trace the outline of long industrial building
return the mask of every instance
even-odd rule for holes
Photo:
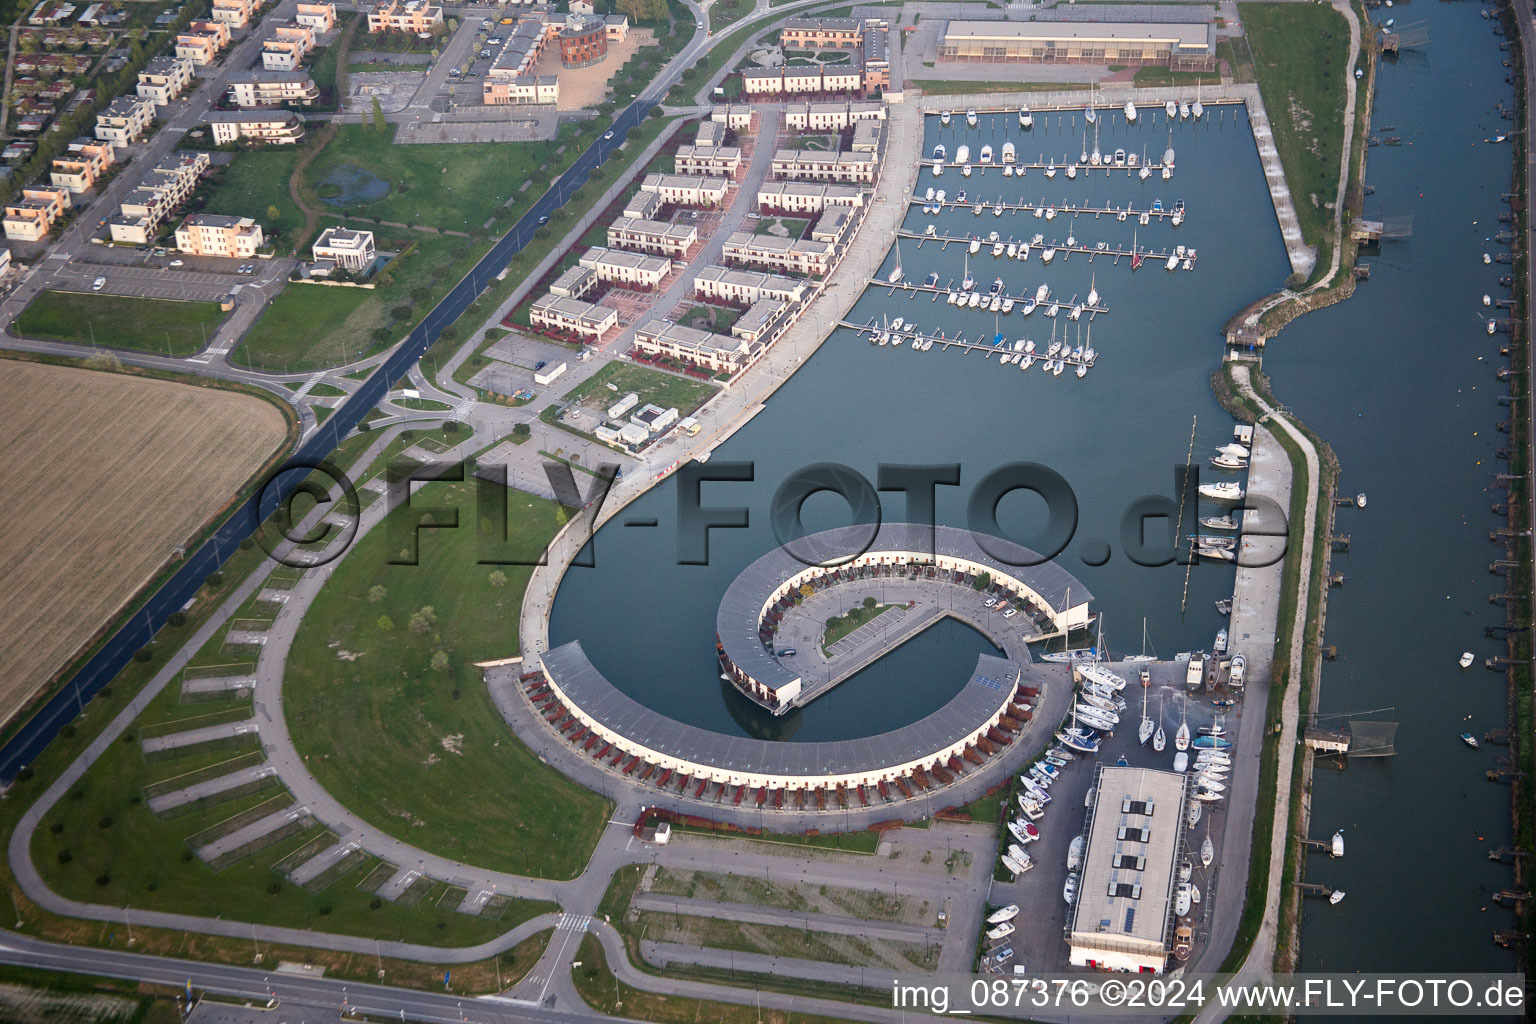
[[[1101,764],[1095,784],[1096,796],[1085,831],[1087,841],[1076,897],[1067,929],[1071,965],[1113,971],[1160,973],[1166,968],[1174,924],[1176,873],[1186,832],[1186,775],[1170,771]]]
[[[1119,64],[1164,66],[1182,70],[1211,70],[1215,60],[1215,28],[1212,22],[1170,23],[1157,22],[999,21],[955,21],[946,24],[937,52],[940,61]]]

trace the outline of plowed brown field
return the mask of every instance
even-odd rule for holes
[[[6,361],[6,400],[0,415],[0,647],[0,722],[9,716],[63,668],[209,518],[225,506],[287,436],[283,412],[259,398],[213,389],[69,367]]]

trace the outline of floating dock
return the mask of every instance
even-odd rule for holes
[[[953,338],[949,338],[901,329],[891,333],[901,338],[907,346],[915,342],[931,342],[943,349],[957,348],[968,354],[973,351],[982,352],[989,357],[994,353],[1011,356],[1024,354],[1022,350],[1013,348],[1014,342],[1005,339],[1000,344],[967,340],[962,333]],[[1034,359],[1033,365],[1043,365],[1049,360],[1060,360],[1070,367],[1095,365],[1099,353],[1095,352],[1093,360],[1082,356],[1074,358],[1070,350],[1062,350],[1052,357],[1039,350],[1033,353]],[[857,332],[861,338],[872,339],[886,329],[873,321],[864,324],[843,320],[837,325]]]
[[[1122,208],[1048,204],[1014,203],[1003,201],[986,201],[980,198],[962,203],[948,197],[942,202],[913,194],[908,201],[910,205],[931,208],[959,210],[970,209],[978,216],[983,213],[995,213],[999,209],[1011,213],[1035,213],[1039,219],[1052,219],[1056,216],[1074,217],[1092,215],[1096,220],[1106,215],[1120,220],[1123,212],[1125,222],[1147,216],[1149,224],[1153,219],[1171,218],[1175,212],[1170,209],[1152,208],[1142,211],[1137,211],[1128,205]]]
[[[953,291],[959,292],[954,287],[910,283],[905,281],[893,284],[886,280],[871,278],[867,281],[870,288],[886,288],[891,293],[904,290],[910,293],[909,298],[916,298],[917,293],[928,293],[933,296],[932,301]],[[1078,303],[1049,298],[1039,303],[1037,308],[1043,311],[1053,308],[1059,312],[1070,312]],[[1082,302],[1083,314],[1091,320],[1093,315],[1107,313],[1109,309],[1101,303],[1092,306]],[[990,293],[973,289],[985,300],[973,309],[977,312],[990,312],[989,304],[992,297]],[[1031,297],[1012,295],[1001,292],[996,297],[1003,301],[1012,300],[1018,308]],[[966,297],[972,292],[962,292]],[[999,310],[997,315],[1011,315],[1004,314]]]
[[[1032,250],[1054,249],[1064,260],[1073,253],[1088,255],[1090,262],[1097,256],[1111,257],[1117,266],[1122,257],[1133,262],[1132,270],[1137,269],[1144,261],[1152,261],[1165,267],[1170,256],[1177,257],[1176,269],[1181,266],[1192,271],[1198,258],[1195,250],[1189,249],[1180,252],[1181,246],[1160,251],[1136,248],[1129,249],[1103,242],[1090,246],[1079,241],[1073,244],[1028,241]],[[977,237],[922,233],[900,228],[897,232],[898,238],[916,240],[920,250],[925,242],[935,242],[945,248],[952,243],[969,247],[973,240],[985,247],[996,244]],[[998,238],[1002,244],[1023,244],[1024,240]]]
[[[1144,167],[1149,171],[1149,178],[1153,175],[1161,176],[1166,166],[1170,178],[1176,165],[1157,163],[1135,164],[1104,162],[1095,165],[1090,161],[1076,161],[1066,158],[1060,162],[1049,160],[977,163],[968,162],[963,164],[952,160],[937,160],[930,158],[923,161],[923,165],[930,169],[936,165],[961,172],[963,177],[981,176],[988,169],[1014,168],[1012,177],[1025,177],[1028,170],[1035,170],[1054,178],[1058,174],[1065,180],[1075,180],[1066,175],[1067,168],[1076,167],[1078,177],[1100,171],[1108,173],[1115,171],[1124,171],[1130,176],[1137,176]],[[973,175],[963,175],[965,167],[972,169]]]

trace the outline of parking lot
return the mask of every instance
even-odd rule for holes
[[[44,286],[66,290],[94,291],[93,283],[99,276],[107,279],[99,291],[109,294],[195,301],[215,301],[246,289],[262,289],[269,299],[281,284],[294,264],[292,260],[260,260],[245,264],[232,260],[203,257],[178,257],[173,252],[157,258],[134,250],[133,255],[152,258],[155,265],[123,265],[79,262],[61,265]],[[251,266],[254,272],[245,276],[234,273],[239,266]],[[185,266],[172,267],[168,264],[180,258]]]

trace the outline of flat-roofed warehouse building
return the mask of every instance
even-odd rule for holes
[[[1011,62],[1155,65],[1186,70],[1211,70],[1215,57],[1215,28],[1212,22],[1177,23],[1173,22],[981,21],[953,21],[946,24],[937,52],[938,59],[971,62]]]
[[[1097,795],[1085,830],[1087,841],[1076,897],[1067,928],[1071,965],[1105,970],[1160,974],[1166,967],[1173,925],[1177,865],[1182,854],[1187,795],[1185,774],[1152,769],[1105,765],[1099,767],[1095,787]]]

